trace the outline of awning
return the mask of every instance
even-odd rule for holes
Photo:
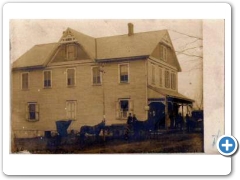
[[[148,88],[156,92],[161,94],[162,95],[173,98],[174,100],[184,103],[192,103],[195,101],[175,91],[168,90],[164,89],[158,88],[148,85]]]

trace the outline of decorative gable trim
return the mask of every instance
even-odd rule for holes
[[[76,38],[74,36],[70,30],[70,29],[65,30],[67,31],[63,31],[63,35],[61,41],[59,42],[64,43],[77,42]]]

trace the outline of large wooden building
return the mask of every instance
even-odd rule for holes
[[[134,113],[138,119],[145,120],[150,116],[164,115],[164,120],[161,125],[164,128],[169,128],[169,123],[168,116],[169,111],[178,113],[180,107],[191,105],[193,101],[178,92],[178,74],[181,70],[174,48],[167,30],[163,30],[148,32],[134,33],[133,24],[128,23],[128,34],[116,36],[98,38],[94,38],[81,33],[69,28],[64,31],[59,41],[55,43],[37,45],[33,47],[19,58],[12,64],[11,89],[11,114],[12,130],[16,137],[24,137],[43,136],[45,132],[52,132],[56,131],[56,120],[72,119],[73,121],[68,129],[78,131],[82,125],[93,125],[99,123],[104,117],[107,124],[112,124],[125,123],[129,112]]]

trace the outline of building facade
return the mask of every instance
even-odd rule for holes
[[[125,123],[129,113],[135,114],[139,120],[145,120],[152,116],[158,116],[161,121],[159,127],[164,128],[168,128],[170,124],[168,118],[169,112],[179,113],[180,107],[192,105],[192,100],[178,93],[178,74],[181,70],[174,48],[167,30],[163,30],[150,32],[134,33],[133,25],[129,22],[128,27],[128,34],[124,35],[98,38],[88,36],[69,28],[65,31],[59,41],[55,43],[36,45],[24,54],[13,63],[12,67],[11,86],[12,84],[11,115],[12,131],[16,137],[26,137],[43,136],[47,132],[56,132],[56,121],[69,119],[73,120],[68,129],[78,132],[82,125],[94,125],[99,123],[103,118],[106,119],[106,124],[121,124]]]

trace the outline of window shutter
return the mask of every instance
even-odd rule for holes
[[[70,107],[71,109],[70,105],[71,106],[70,102],[67,102],[66,105],[66,114],[67,118],[70,118],[71,114]]]
[[[160,45],[160,59],[163,59],[163,47],[164,46]]]
[[[129,100],[129,111],[132,112],[134,111],[134,105],[133,100]]]
[[[120,112],[119,101],[115,101],[116,109],[116,118],[120,118]]]
[[[35,114],[36,120],[39,120],[39,104],[35,104]]]
[[[78,58],[77,57],[78,49],[76,45],[74,47],[74,59]]]
[[[29,104],[27,102],[26,107],[26,120],[29,120]]]

